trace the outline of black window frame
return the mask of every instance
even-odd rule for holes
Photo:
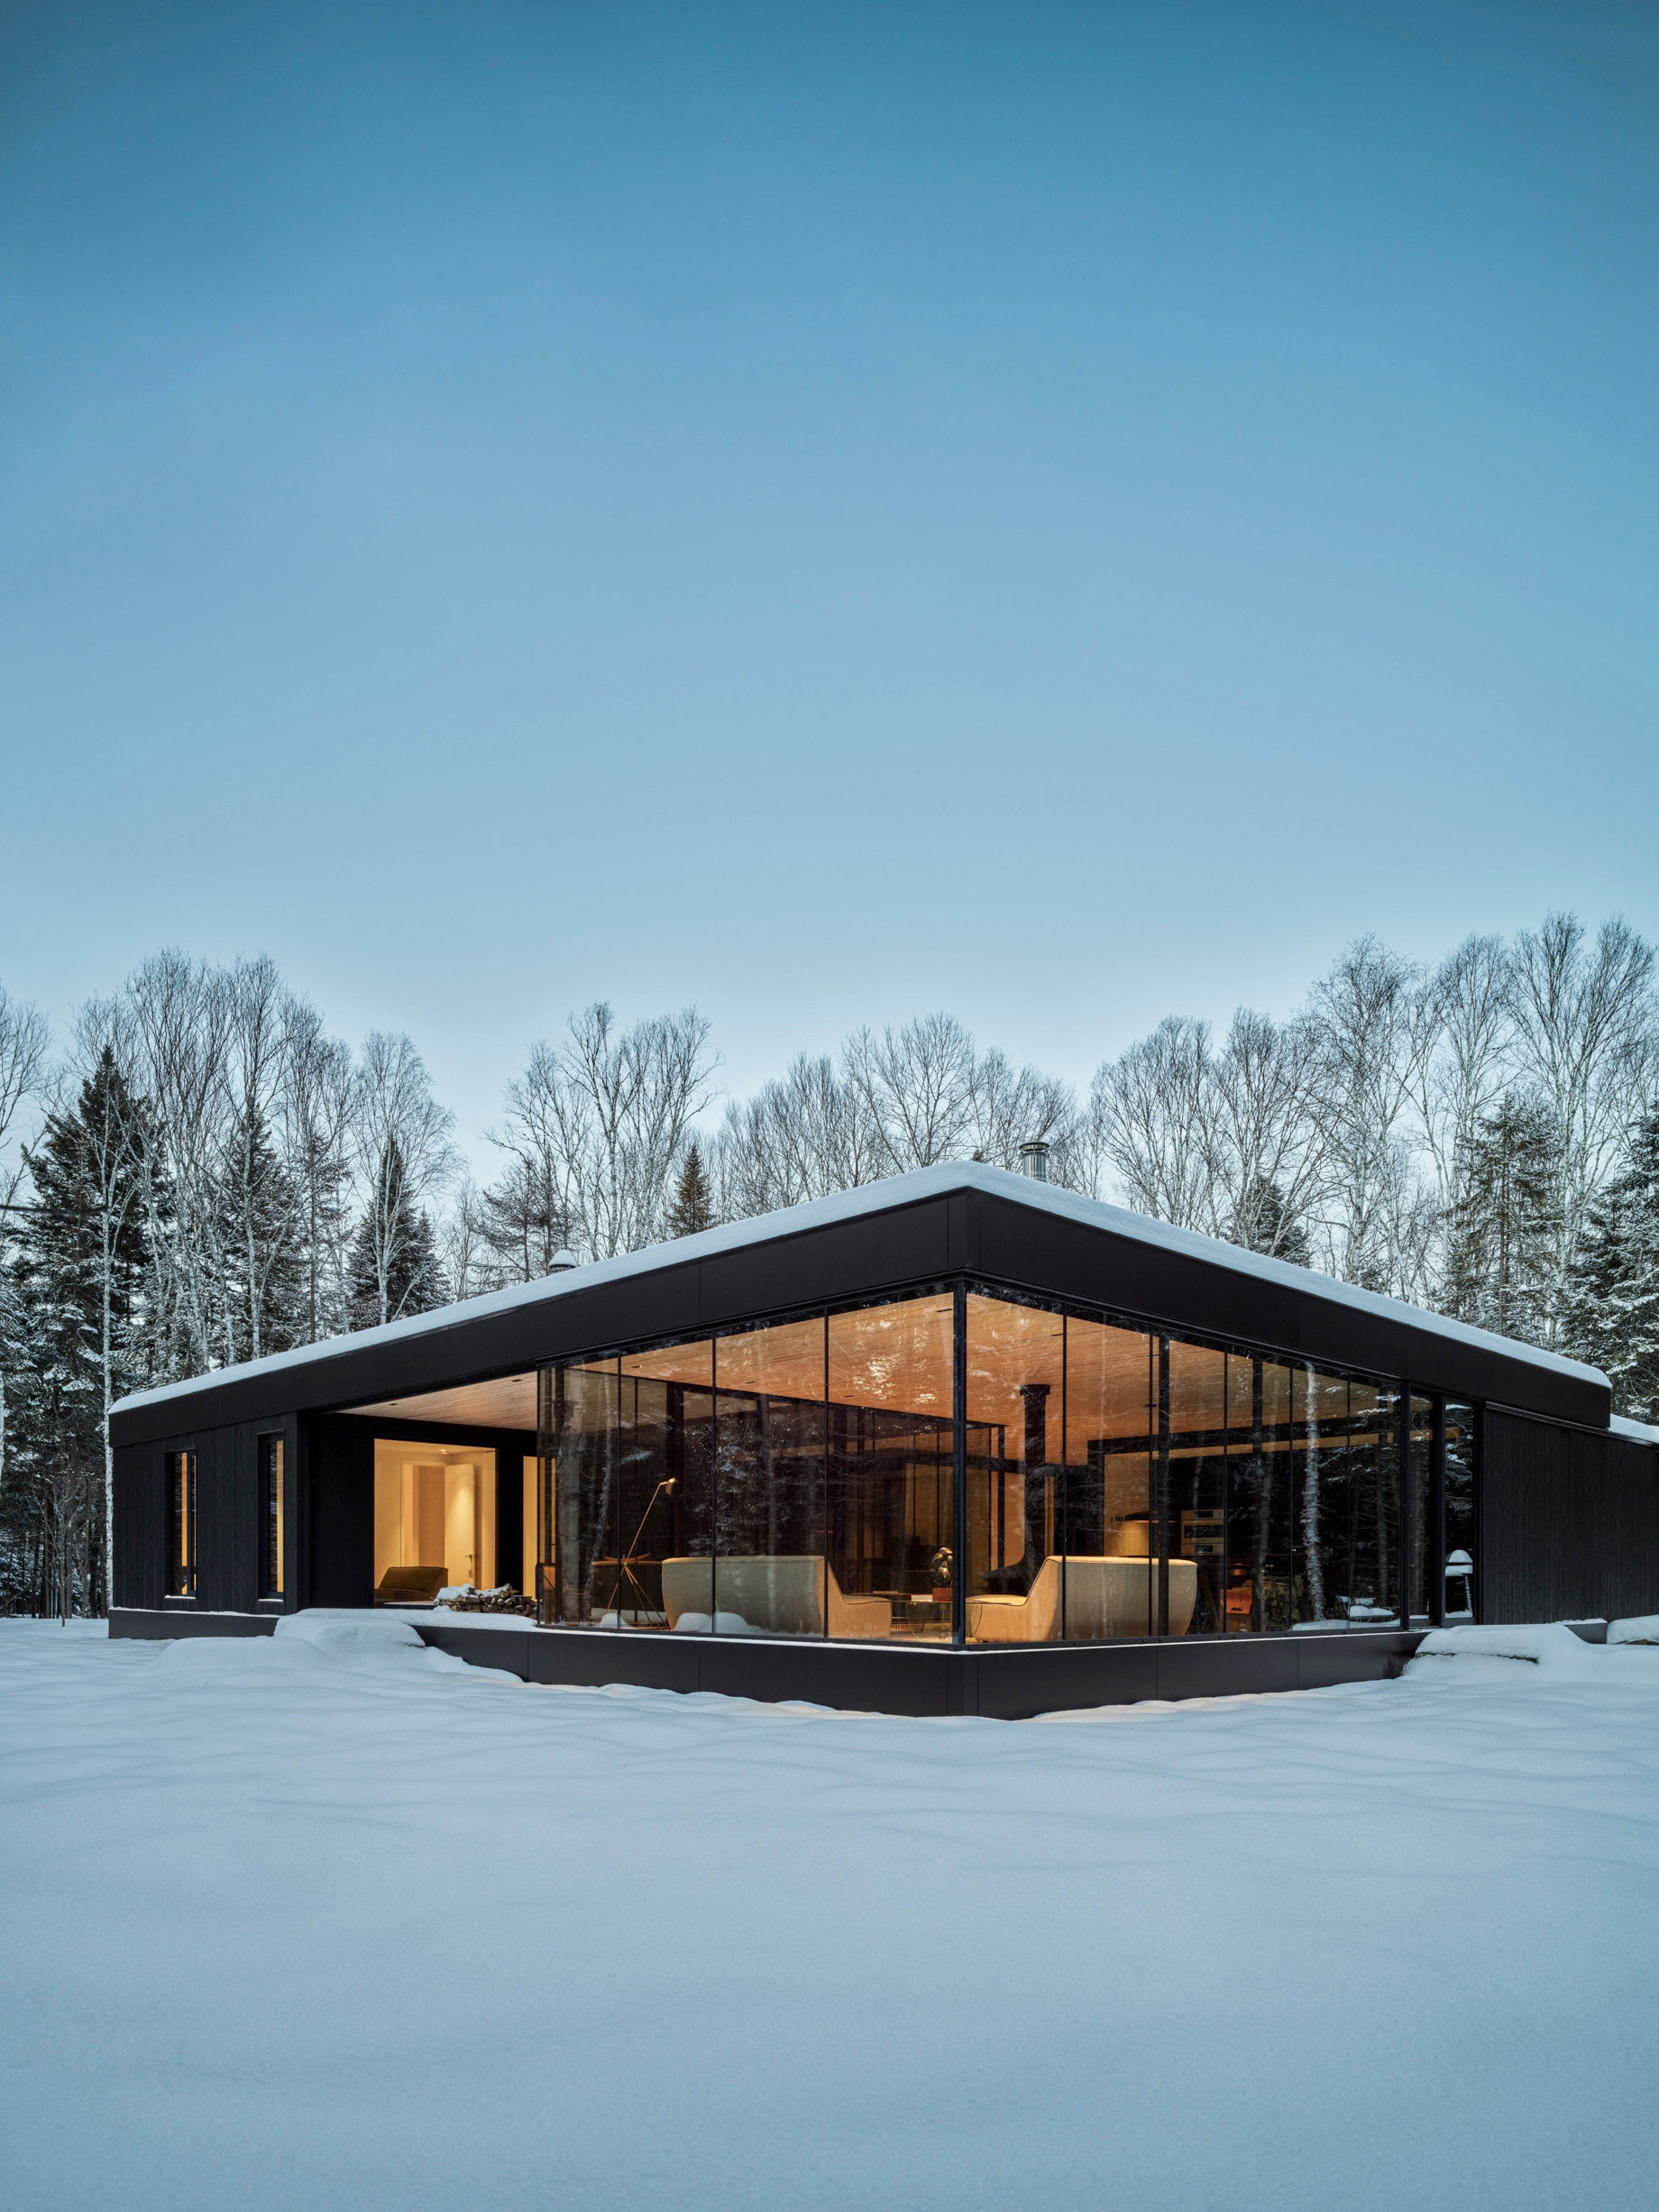
[[[258,1561],[257,1592],[261,1603],[282,1602],[285,1598],[281,1565],[286,1565],[287,1528],[280,1524],[286,1512],[287,1440],[284,1431],[263,1433],[257,1438],[257,1541]]]
[[[168,1524],[167,1597],[175,1600],[194,1600],[197,1592],[197,1455],[193,1448],[169,1451],[165,1460]]]

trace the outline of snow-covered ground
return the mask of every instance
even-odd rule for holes
[[[859,1717],[653,1693],[536,1689],[406,1645],[300,1637],[151,1645],[47,1625],[0,1624],[0,2198],[17,2212],[111,2203],[128,2208],[668,2206],[680,2212],[1049,2207],[1159,2212],[1652,2207],[1659,2196],[1659,1650],[1540,1638],[1531,1657],[1425,1657],[1398,1684],[1106,1713],[1063,1725]]]

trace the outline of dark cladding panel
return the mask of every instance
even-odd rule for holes
[[[1641,1444],[1488,1409],[1483,1427],[1480,1482],[1480,1592],[1482,1618],[1493,1621],[1530,1621],[1639,1616],[1659,1610],[1659,1451]]]
[[[167,1505],[165,1453],[160,1445],[119,1445],[114,1451],[115,1528],[114,1604],[124,1608],[160,1607],[164,1591],[167,1570]]]
[[[308,1592],[303,1602],[314,1606],[356,1607],[373,1603],[374,1515],[373,1428],[368,1424],[324,1418],[309,1422],[306,1459]]]
[[[668,1336],[696,1332],[701,1321],[701,1263],[672,1264],[665,1260],[662,1267],[560,1298],[536,1310],[523,1339],[524,1365],[537,1364],[577,1352],[599,1349],[647,1335]],[[515,1363],[516,1360],[493,1362],[494,1372],[506,1372]]]
[[[701,1326],[711,1327],[807,1305],[881,1294],[898,1286],[937,1276],[948,1268],[951,1248],[949,1200],[943,1197],[925,1203],[823,1225],[806,1234],[713,1256],[702,1262]]]
[[[258,1526],[255,1427],[250,1423],[203,1432],[193,1441],[197,1455],[197,1603],[203,1610],[236,1611],[251,1609],[258,1589]]]
[[[1091,1225],[1042,1212],[991,1194],[978,1194],[977,1265],[987,1276],[1201,1333],[1239,1337],[1290,1351],[1302,1350],[1302,1301],[1297,1293]]]
[[[1609,1398],[1606,1386],[1442,1334],[1431,1325],[1363,1310],[1318,1295],[1318,1276],[1285,1285],[1186,1253],[1038,1211],[996,1193],[978,1196],[977,1264],[985,1275],[1017,1286],[1088,1302],[1141,1319],[1386,1377],[1407,1376],[1417,1385],[1471,1399],[1493,1398],[1595,1427],[1608,1419]]]

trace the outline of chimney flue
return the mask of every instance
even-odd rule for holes
[[[1029,1177],[1046,1183],[1049,1179],[1049,1145],[1046,1141],[1033,1140],[1023,1143],[1021,1148],[1022,1172]]]

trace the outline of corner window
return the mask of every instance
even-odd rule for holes
[[[169,1497],[169,1568],[167,1595],[192,1597],[196,1594],[197,1548],[196,1531],[197,1455],[194,1452],[177,1452],[167,1455]]]
[[[259,1440],[259,1488],[260,1596],[266,1599],[280,1598],[284,1593],[285,1556],[285,1454],[283,1437],[270,1435]]]
[[[1449,1400],[1444,1405],[1444,1594],[1443,1617],[1447,1624],[1471,1623],[1479,1618],[1477,1561],[1478,1526],[1477,1507],[1477,1418],[1475,1408],[1468,1402]]]

